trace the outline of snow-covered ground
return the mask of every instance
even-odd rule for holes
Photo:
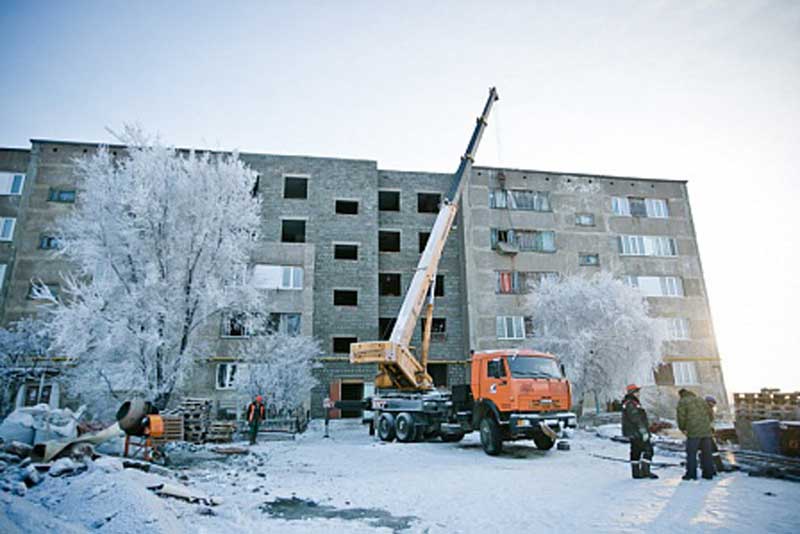
[[[128,469],[117,471],[110,461],[73,477],[51,478],[30,489],[24,498],[0,492],[0,532],[76,532],[228,532],[524,532],[546,529],[556,532],[800,532],[800,484],[733,473],[723,474],[713,481],[683,482],[681,467],[658,468],[659,480],[631,480],[628,464],[594,456],[627,458],[627,446],[580,431],[571,438],[572,450],[540,452],[529,442],[510,443],[502,457],[485,456],[476,435],[468,435],[462,443],[385,444],[367,435],[366,429],[354,421],[333,421],[330,439],[323,439],[320,424],[295,441],[267,442],[252,448],[250,455],[221,458],[206,451],[196,455],[175,452],[175,461],[193,460],[179,470],[181,481]],[[212,507],[156,496],[144,486],[163,482],[178,482],[224,501]],[[679,457],[657,456],[655,460],[677,465]]]

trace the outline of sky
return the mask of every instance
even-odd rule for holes
[[[765,386],[800,391],[800,283],[796,274],[800,260],[797,209],[800,187],[800,1],[775,1],[369,2],[224,2],[0,1],[0,147],[29,147],[31,137],[81,141],[114,141],[108,130],[135,122],[174,145],[246,151],[371,159],[384,169],[454,172],[490,85],[496,85],[501,96],[477,159],[477,164],[557,171],[687,180],[715,329],[729,392],[755,391]]]

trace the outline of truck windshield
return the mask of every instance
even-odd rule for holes
[[[540,357],[511,356],[507,358],[512,377],[523,378],[562,378],[561,373],[557,364],[553,359]]]

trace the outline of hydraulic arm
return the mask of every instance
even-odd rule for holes
[[[493,87],[475,127],[465,153],[453,178],[450,189],[444,198],[425,248],[421,256],[410,286],[405,296],[389,341],[351,343],[350,363],[378,363],[379,372],[375,382],[377,388],[389,388],[418,391],[432,389],[432,381],[426,370],[427,349],[421,362],[410,353],[409,343],[429,290],[434,282],[442,252],[456,215],[465,177],[470,171],[493,104],[498,99],[497,90]],[[429,307],[425,331],[429,336],[431,311]]]

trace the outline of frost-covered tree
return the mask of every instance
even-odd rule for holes
[[[204,322],[219,311],[232,308],[247,309],[256,305],[260,295],[246,287],[242,280],[259,227],[260,200],[252,194],[256,176],[233,154],[180,151],[150,139],[137,130],[128,128],[120,138],[128,147],[116,157],[107,147],[75,162],[80,191],[73,211],[57,223],[60,252],[75,268],[65,279],[61,299],[56,301],[43,284],[36,287],[36,298],[51,300],[51,321],[56,350],[70,358],[68,386],[85,397],[99,397],[106,393],[141,394],[163,408],[187,374],[195,357],[205,352],[198,333]]]
[[[40,372],[39,365],[42,357],[47,355],[52,342],[49,329],[46,323],[40,319],[26,318],[19,321],[12,323],[8,329],[0,328],[0,381],[3,385],[2,394],[0,401],[0,412],[4,412],[12,397],[16,386],[28,379],[38,377]]]
[[[575,393],[575,400],[582,403],[587,393],[602,401],[619,398],[627,383],[644,381],[661,360],[661,346],[666,336],[664,322],[648,316],[648,304],[641,292],[614,279],[606,272],[590,277],[571,276],[553,280],[544,280],[532,297],[530,307],[534,321],[534,337],[529,340],[532,347],[557,355],[566,368]]]
[[[309,396],[312,388],[317,384],[312,372],[316,359],[322,352],[317,340],[308,336],[294,336],[278,333],[261,336],[255,336],[243,341],[238,356],[240,368],[234,380],[234,386],[242,395],[250,398],[261,394],[267,404],[279,410],[291,411],[299,407]]]

